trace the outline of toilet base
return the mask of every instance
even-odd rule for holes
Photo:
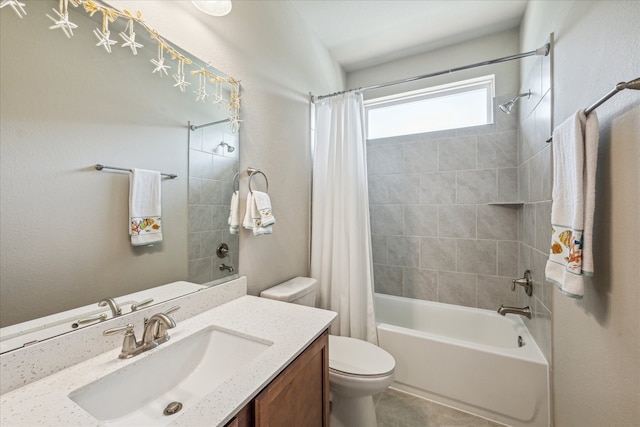
[[[333,398],[331,403],[330,422],[331,427],[360,427],[364,426],[371,427],[377,427],[377,422],[374,403],[373,396],[369,395],[361,397],[351,397],[337,396],[332,392]]]

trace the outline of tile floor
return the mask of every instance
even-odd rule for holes
[[[378,427],[503,427],[502,424],[495,423],[460,411],[389,388],[384,392],[374,397],[376,408]]]

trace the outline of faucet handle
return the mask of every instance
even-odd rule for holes
[[[525,287],[525,292],[528,296],[532,296],[533,290],[533,286],[531,278],[531,271],[527,269],[524,273],[524,277],[517,279],[512,279],[511,291],[515,291],[516,284]]]
[[[134,328],[133,324],[127,324],[126,326],[122,327],[108,329],[103,332],[103,335],[108,336],[117,334],[123,332],[125,333],[124,339],[121,351],[119,358],[124,359],[129,358],[134,356],[139,346],[134,333]]]
[[[139,302],[135,302],[131,304],[131,312],[136,311],[140,308],[153,302],[154,300],[153,298],[149,298]]]

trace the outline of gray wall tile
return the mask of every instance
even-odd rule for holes
[[[545,253],[549,250],[551,242],[551,202],[541,202],[535,204],[535,214],[536,218],[535,233],[535,248],[544,253]]]
[[[433,301],[437,301],[437,271],[424,269],[410,268],[404,268],[404,296],[411,298]]]
[[[518,264],[518,247],[519,245],[517,241],[498,241],[498,275],[514,278],[519,277]]]
[[[497,169],[498,177],[498,190],[497,201],[520,201],[518,194],[518,172],[517,168]]]
[[[438,302],[467,306],[472,307],[476,307],[476,275],[472,274],[445,272],[438,272]]]
[[[411,267],[418,267],[420,262],[420,237],[396,236],[389,236],[387,240],[388,250],[388,264],[393,265]]]
[[[517,219],[518,207],[514,206],[486,205],[479,205],[477,208],[477,238],[482,239],[511,240],[517,240]]]
[[[420,179],[420,203],[425,204],[452,204],[456,202],[456,172],[443,172],[441,173],[422,173]]]
[[[516,292],[511,291],[511,278],[507,277],[479,275],[477,277],[477,284],[478,306],[480,308],[492,310],[497,310],[501,304],[512,306],[517,305],[517,296]]]
[[[384,265],[378,264],[374,264],[374,286],[375,292],[391,295],[402,296],[403,294],[403,267]]]
[[[369,175],[392,174],[405,172],[404,167],[403,149],[399,146],[387,145],[381,145],[379,146],[371,146],[367,148],[367,171]]]
[[[420,267],[437,270],[454,271],[456,270],[456,239],[429,238],[420,238]]]
[[[437,236],[437,206],[433,205],[404,205],[404,235],[419,236]]]
[[[457,203],[462,204],[482,204],[497,201],[497,173],[495,169],[487,169],[485,170],[463,171],[457,173]]]
[[[463,170],[476,169],[477,139],[475,135],[473,136],[465,136],[438,141],[438,166],[440,171]]]
[[[431,140],[427,140],[404,145],[404,172],[419,172],[438,171],[438,142]]]
[[[373,234],[371,237],[372,243],[372,249],[373,263],[382,264],[387,264],[388,260],[387,241],[387,236],[381,235],[377,235]]]
[[[461,239],[456,241],[457,249],[457,271],[471,273],[490,275],[497,275],[497,242],[493,240],[469,240]]]
[[[517,131],[508,131],[506,132],[494,133],[482,135],[478,135],[477,146],[477,167],[482,169],[487,168],[500,168],[517,167],[517,147],[516,143],[517,135]]]
[[[371,225],[372,229],[372,234],[387,235],[403,235],[403,219],[404,221],[403,207],[395,205],[393,206],[375,206],[371,207],[372,215]]]
[[[438,208],[438,236],[443,237],[476,238],[476,205],[440,205]]]
[[[395,174],[395,175],[386,175],[387,185],[388,202],[392,204],[418,203],[420,194],[420,174]]]

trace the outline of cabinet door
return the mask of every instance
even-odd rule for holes
[[[329,407],[328,334],[326,330],[274,380],[255,398],[255,427],[266,427],[301,426],[308,427],[329,427]]]

